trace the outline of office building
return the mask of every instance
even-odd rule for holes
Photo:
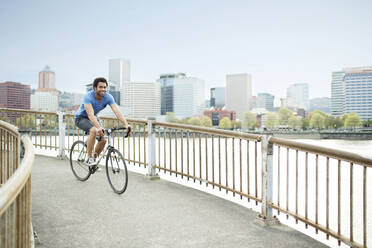
[[[6,82],[0,83],[0,107],[3,108],[25,109],[30,109],[30,101],[31,89],[30,85],[27,85],[15,82],[8,82],[10,81]]]
[[[31,109],[37,111],[56,112],[58,111],[59,103],[59,97],[51,92],[35,92],[35,94],[31,95]]]
[[[160,83],[161,89],[161,114],[164,115],[168,112],[174,112],[179,118],[191,117],[195,115],[200,115],[204,109],[205,92],[204,91],[205,84],[203,80],[193,77],[188,77],[183,73],[179,73],[175,74],[165,74],[161,75],[157,82]]]
[[[121,95],[121,101],[128,110],[128,117],[136,118],[140,118],[155,117],[160,115],[160,84],[155,82],[127,82],[125,89],[122,90]]]
[[[53,94],[58,96],[58,92],[55,86],[55,73],[52,71],[51,70],[49,66],[47,66],[40,72],[39,73],[39,80],[38,87],[36,90],[36,92],[49,92]]]
[[[238,119],[243,119],[243,113],[251,109],[252,90],[251,75],[246,73],[242,74],[236,74],[226,75],[226,109],[232,110],[236,111],[236,115]]]
[[[356,113],[364,120],[368,119],[372,119],[372,67],[356,67],[352,68],[345,68],[341,70],[332,73],[332,79],[331,110],[333,116],[338,117],[348,113]]]
[[[220,121],[225,117],[227,117],[231,120],[236,120],[236,115],[235,111],[226,110],[218,109],[215,109],[211,110],[205,110],[203,114],[206,116],[208,116],[212,121],[212,125],[214,126],[218,126]]]
[[[344,83],[344,113],[356,113],[364,120],[368,119],[372,119],[372,67],[367,68],[352,68],[345,70]]]
[[[186,77],[186,74],[182,73],[178,73],[176,74],[164,74],[160,75],[160,78],[156,81],[161,84],[160,85],[161,89],[161,115],[165,115],[168,112],[174,112],[173,104],[173,94],[174,80],[177,78],[181,78]]]
[[[268,111],[273,111],[274,107],[274,96],[268,93],[258,93],[257,100],[256,99],[256,104],[257,108],[262,108],[267,110]]]
[[[297,108],[302,108],[306,110],[310,109],[309,108],[309,89],[308,84],[304,83],[300,83],[298,84],[294,84],[290,85],[287,89],[287,105],[288,107]]]
[[[130,82],[131,78],[131,70],[130,61],[124,59],[118,58],[116,59],[110,59],[109,62],[109,77],[108,81],[111,83],[115,84],[118,88],[119,92],[120,91],[125,87],[125,83]]]
[[[344,110],[344,81],[345,72],[343,71],[338,71],[336,72],[332,72],[331,94],[331,112],[332,116],[337,117],[343,116]]]
[[[210,89],[210,107],[221,108],[225,106],[225,96],[226,92],[225,87],[216,87]]]
[[[205,88],[205,84],[203,80],[197,78],[191,77],[186,77],[182,78],[179,78],[174,81],[174,87],[173,91],[174,101],[174,113],[178,116],[182,118],[191,117],[195,115],[201,115],[204,109],[205,91],[204,93]]]

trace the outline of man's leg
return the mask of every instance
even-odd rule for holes
[[[89,158],[93,157],[92,155],[93,147],[94,147],[97,134],[97,131],[95,127],[91,127],[90,131],[89,132],[89,136],[87,142],[87,148],[88,156]]]
[[[95,148],[94,159],[96,159],[102,151],[104,148],[107,141],[102,137],[101,141],[98,142]]]

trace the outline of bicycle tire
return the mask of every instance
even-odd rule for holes
[[[106,158],[106,173],[109,183],[111,187],[114,191],[115,193],[120,194],[124,193],[127,187],[128,181],[128,173],[126,164],[123,156],[117,149],[113,148],[109,150],[109,151]],[[119,180],[119,179],[115,179],[114,176],[117,178],[123,177],[122,178],[124,179]],[[119,183],[119,186],[115,184],[115,180]],[[119,176],[120,173],[120,177]]]
[[[70,165],[73,173],[77,179],[81,181],[85,181],[90,177],[91,173],[88,166],[84,163],[87,159],[87,146],[85,142],[81,141],[75,141],[71,147],[70,154]]]

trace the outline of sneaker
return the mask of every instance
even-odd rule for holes
[[[88,166],[93,166],[97,165],[97,164],[93,157],[92,157],[88,158],[88,160],[86,162]]]

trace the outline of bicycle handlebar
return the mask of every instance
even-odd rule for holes
[[[126,138],[128,137],[130,132],[132,128],[129,126],[128,129],[124,127],[115,127],[108,129],[103,129],[104,131],[109,133],[120,130],[127,130],[125,137]]]

